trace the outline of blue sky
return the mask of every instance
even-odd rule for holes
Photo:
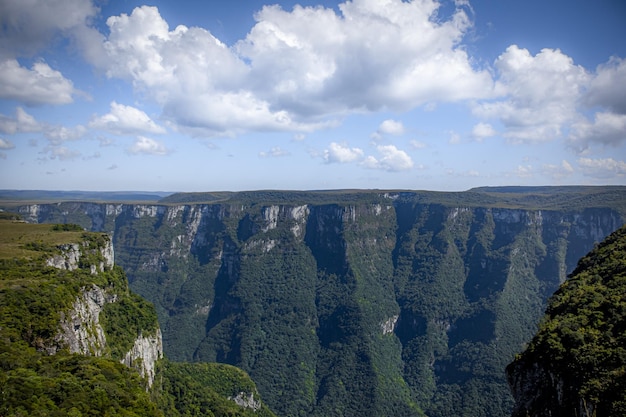
[[[319,1],[194,1],[0,0],[0,189],[194,191],[219,190],[353,188],[463,190],[478,186],[517,185],[626,184],[626,37],[626,3],[620,0],[521,1],[505,0],[353,0],[349,2]]]

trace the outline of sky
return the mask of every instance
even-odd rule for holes
[[[95,0],[0,0],[0,189],[115,191],[199,191],[277,189],[307,190],[359,188],[458,191],[481,186],[526,185],[626,185],[626,3],[622,0],[363,0],[339,1],[181,0],[175,1]]]

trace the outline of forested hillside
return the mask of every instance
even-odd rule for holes
[[[31,225],[17,221],[16,216],[0,213],[0,415],[4,417],[15,416],[223,416],[251,416],[270,417],[274,415],[261,401],[255,385],[243,370],[226,365],[201,363],[179,364],[162,359],[161,335],[155,310],[151,304],[130,291],[123,271],[113,263],[109,236],[98,233],[85,233],[81,227],[74,225]]]
[[[280,415],[307,416],[442,416],[509,416],[513,403],[503,369],[533,336],[548,299],[586,252],[625,222],[626,191],[625,187],[561,187],[481,189],[460,193],[392,191],[351,191],[214,193],[174,195],[159,204],[106,204],[73,202],[53,204],[28,204],[18,208],[28,221],[77,223],[91,230],[113,233],[117,263],[126,270],[133,289],[154,303],[162,327],[165,354],[176,360],[215,361],[239,366],[251,375],[265,401]]]
[[[575,270],[569,278],[550,299],[546,313],[538,332],[527,348],[507,369],[508,376],[516,401],[514,416],[558,417],[575,416],[626,416],[626,227],[622,227],[607,238],[579,262]]]

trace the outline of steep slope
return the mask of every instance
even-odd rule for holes
[[[626,415],[626,226],[612,234],[580,261],[569,278],[550,299],[546,313],[538,332],[524,352],[507,367],[507,374],[516,402],[513,416],[553,416],[617,416]]]
[[[73,225],[28,225],[2,213],[0,217],[0,416],[70,415],[179,416],[249,416],[272,417],[273,413],[261,402],[255,385],[242,370],[217,364],[176,364],[163,360],[161,333],[153,306],[130,291],[123,271],[113,263],[113,250],[109,236],[99,233],[85,233],[81,227]],[[202,388],[192,381],[204,381]],[[182,366],[185,370],[185,376],[178,371]]]
[[[617,187],[608,190],[568,189],[561,191],[480,190],[464,193],[373,192],[264,192],[209,195],[212,204],[174,204],[176,200],[199,201],[204,196],[170,196],[170,204],[149,205],[74,203],[23,206],[20,210],[31,222],[76,222],[89,229],[113,232],[117,261],[127,272],[133,289],[155,303],[163,331],[165,353],[175,360],[219,361],[244,368],[255,380],[264,399],[280,414],[307,416],[421,415],[421,409],[429,416],[508,416],[513,403],[503,369],[534,333],[548,298],[574,267],[577,260],[623,223],[626,189]]]
[[[161,336],[154,308],[139,297],[129,293],[126,278],[121,270],[114,266],[111,242],[108,236],[94,233],[83,233],[80,227],[31,225],[0,220],[0,349],[2,360],[0,364],[0,415],[79,414],[89,412],[117,414],[127,412],[136,415],[155,416],[160,414],[145,391],[153,384],[156,363],[162,356]],[[121,309],[133,319],[117,317],[114,312]]]

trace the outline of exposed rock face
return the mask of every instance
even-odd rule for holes
[[[77,243],[70,244],[66,244],[59,246],[61,253],[54,256],[46,261],[46,265],[61,269],[72,271],[78,269],[80,265],[81,256],[85,253],[96,252],[101,256],[97,256],[98,263],[89,265],[89,268],[92,274],[103,272],[107,269],[111,269],[114,264],[114,256],[113,245],[110,239],[106,239],[105,244],[94,249],[88,249],[89,243],[84,241],[82,245]]]
[[[127,353],[125,357],[121,362],[126,365],[133,368],[138,369],[142,377],[146,378],[148,382],[148,386],[151,386],[154,380],[155,372],[155,366],[157,361],[163,358],[162,334],[159,328],[155,334],[145,336],[142,334],[138,337],[132,349]]]
[[[260,409],[262,405],[260,400],[254,398],[254,393],[249,393],[241,392],[236,396],[232,398],[230,396],[229,399],[233,400],[236,404],[242,407],[251,409],[256,412]]]
[[[400,415],[414,415],[412,405],[418,403],[429,416],[472,415],[480,407],[484,415],[505,416],[513,403],[502,369],[533,335],[547,299],[575,266],[576,261],[604,237],[624,223],[618,211],[603,207],[563,210],[506,208],[509,202],[489,206],[426,204],[408,193],[384,193],[375,201],[320,204],[312,200],[280,205],[274,202],[164,205],[74,204],[31,206],[19,211],[37,222],[76,222],[89,229],[113,231],[117,262],[127,272],[132,288],[157,305],[168,357],[177,360],[221,361],[244,368],[257,383],[264,401],[280,414],[294,415],[307,408],[314,415],[333,415],[336,404],[346,404],[363,415],[383,415],[392,408]],[[348,377],[358,369],[360,379]]]
[[[84,289],[82,293],[74,303],[73,308],[68,312],[62,313],[62,317],[60,325],[60,332],[57,336],[56,339],[60,346],[66,345],[69,349],[71,353],[77,353],[92,356],[101,356],[105,353],[106,339],[104,331],[99,321],[100,313],[106,303],[115,302],[118,297],[114,294],[109,294],[101,288],[95,285],[88,289]],[[57,347],[53,347],[47,351],[51,354],[56,352]]]
[[[45,349],[50,354],[54,354],[61,348],[67,348],[70,352],[91,356],[102,356],[106,354],[106,335],[100,321],[100,314],[106,304],[118,302],[118,295],[114,290],[93,285],[83,289],[70,310],[61,313],[61,320],[59,324],[59,332],[55,338],[55,344]],[[88,268],[92,274],[99,274],[114,267],[114,254],[111,239],[105,239],[103,244],[91,249],[88,242],[60,245],[61,253],[47,260],[46,264],[60,269],[73,271],[81,267],[80,260],[86,253],[90,255],[97,254],[93,259],[97,260],[97,264],[82,265],[83,268]],[[132,348],[121,361],[125,365],[137,369],[151,387],[154,380],[156,362],[163,357],[163,348],[161,331],[159,327],[153,335],[139,335]]]

